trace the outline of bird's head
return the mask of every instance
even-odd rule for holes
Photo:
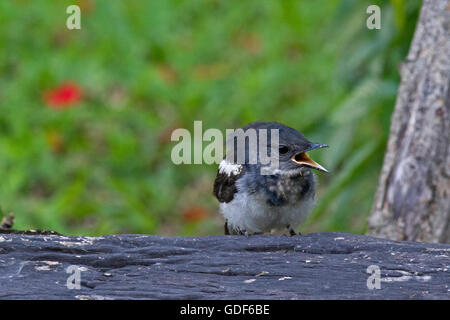
[[[329,172],[323,166],[311,159],[307,152],[316,149],[323,148],[327,148],[328,146],[324,144],[311,142],[300,132],[294,129],[281,125],[282,126],[279,131],[279,141],[278,152],[280,171],[286,171],[304,168],[310,168],[325,172]]]
[[[256,133],[258,147],[261,147],[260,140],[263,139],[267,141],[267,154],[277,159],[277,168],[271,168],[269,173],[296,175],[308,170],[309,168],[325,172],[329,171],[309,157],[307,152],[316,149],[329,147],[324,144],[311,142],[300,132],[292,128],[276,122],[252,122],[243,127],[239,134],[234,133],[233,139],[240,134],[249,138],[248,130],[253,128]],[[245,145],[245,165],[249,165],[249,162],[256,149],[250,149],[248,142]],[[258,160],[256,164],[250,165],[257,168],[268,167],[272,164],[263,164],[258,154]],[[271,132],[274,128],[278,133],[278,139],[277,143],[273,143]],[[260,129],[266,129],[267,135],[262,136]],[[235,142],[235,149],[239,148]]]

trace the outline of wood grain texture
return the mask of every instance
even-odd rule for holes
[[[401,66],[401,83],[391,124],[390,136],[375,200],[369,221],[368,234],[395,240],[406,240],[450,243],[450,0],[424,0],[419,19],[407,59]]]
[[[249,236],[164,237],[144,235],[113,235],[98,237],[70,237],[58,235],[35,235],[12,233],[0,233],[0,299],[448,299],[450,295],[450,245],[407,242],[398,242],[372,237],[334,232],[289,237],[270,235]],[[375,264],[381,269],[381,289],[369,290],[367,286],[367,267]],[[81,268],[81,289],[68,289],[66,285],[69,275],[66,271],[71,264]]]

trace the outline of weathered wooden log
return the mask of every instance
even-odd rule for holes
[[[243,236],[165,237],[143,235],[111,235],[99,237],[72,237],[45,234],[37,235],[10,233],[0,233],[0,299],[448,299],[450,295],[450,245],[408,242],[398,242],[366,236],[335,232],[310,234],[290,237],[273,235]],[[381,278],[377,289],[376,275],[367,272],[370,265],[369,272],[379,268]],[[80,281],[78,290],[76,275],[78,271]]]

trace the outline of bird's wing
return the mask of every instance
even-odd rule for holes
[[[237,191],[236,182],[241,176],[242,172],[236,173],[238,174],[222,172],[219,168],[214,184],[213,193],[219,201],[219,202],[223,203],[223,202],[227,203],[233,200],[234,195]]]

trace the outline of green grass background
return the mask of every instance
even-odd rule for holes
[[[330,170],[329,174],[319,174],[318,204],[309,220],[299,230],[303,232],[335,230],[363,233],[371,207],[389,131],[389,124],[399,82],[398,65],[405,57],[413,34],[421,3],[417,0],[366,1],[356,0],[189,0],[106,0],[62,1],[19,0],[0,2],[0,204],[4,213],[15,212],[17,228],[49,229],[68,234],[145,233],[167,235],[200,235],[221,233],[223,222],[211,192],[217,165],[174,165],[170,160],[172,129],[180,127],[192,130],[194,120],[203,120],[203,128],[236,128],[255,120],[279,121],[302,131],[310,140],[329,144],[329,149],[311,152],[313,158]],[[44,102],[42,93],[67,81],[77,82],[84,90],[83,102],[65,110],[52,110]],[[80,4],[82,30],[66,29],[66,7],[71,4]],[[368,30],[366,9],[371,3],[381,6],[382,30]]]

